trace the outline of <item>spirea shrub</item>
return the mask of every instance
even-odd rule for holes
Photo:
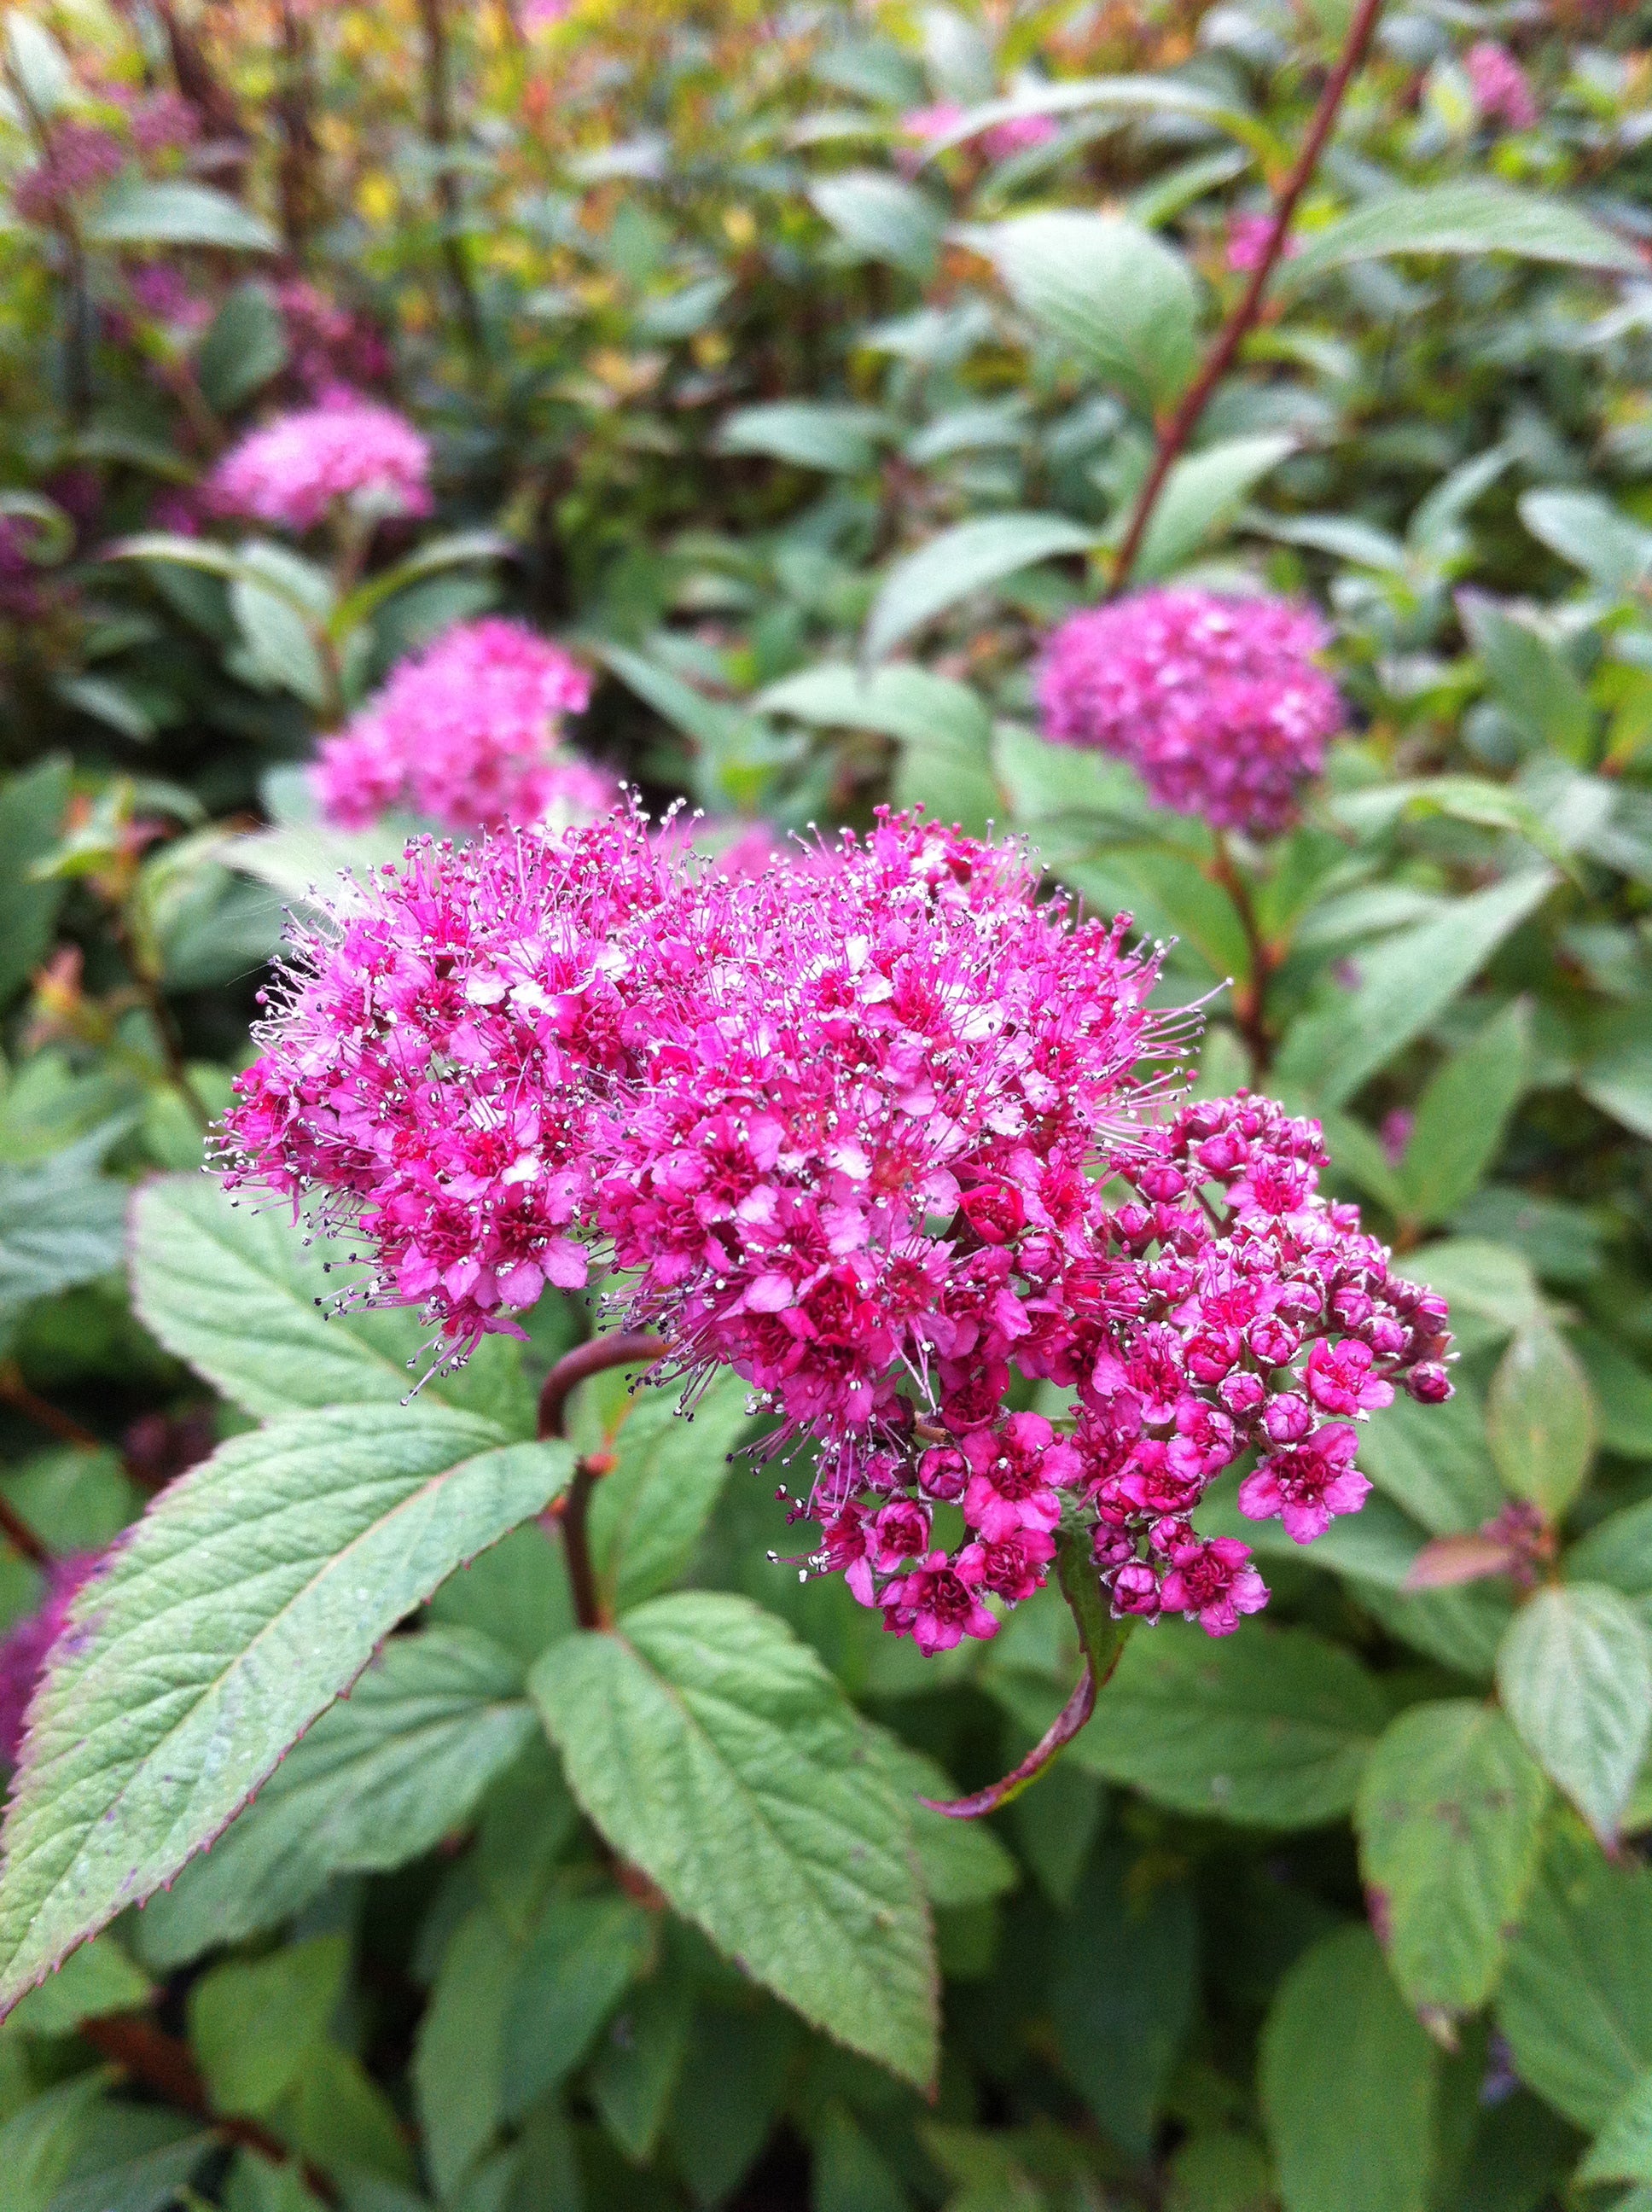
[[[1145,591],[1068,618],[1046,642],[1038,678],[1045,735],[1058,743],[1094,747],[1133,765],[1158,804],[1254,836],[1275,836],[1295,818],[1301,788],[1323,769],[1327,741],[1343,726],[1344,710],[1335,684],[1313,658],[1328,643],[1328,630],[1312,608],[1272,597],[1234,598],[1187,587]]]
[[[1200,1540],[1189,1518],[1212,1481],[1252,1453],[1240,1505],[1306,1542],[1364,1498],[1352,1424],[1404,1386],[1425,1402],[1448,1396],[1444,1301],[1392,1275],[1382,1248],[1315,1189],[1325,1157],[1315,1127],[1250,1096],[1175,1108],[1191,1024],[1150,1007],[1158,963],[1124,946],[1128,921],[1084,920],[1060,895],[1042,899],[1032,856],[902,816],[839,842],[829,866],[774,864],[745,884],[661,852],[640,817],[624,812],[557,838],[524,831],[468,848],[421,843],[327,934],[304,934],[228,1127],[231,1177],[305,1204],[366,1255],[361,1300],[422,1304],[456,1355],[598,1261],[622,1272],[619,1318],[664,1339],[664,1366],[691,1395],[719,1366],[732,1368],[776,1423],[767,1450],[813,1449],[805,1512],[822,1530],[813,1558],[927,1652],[994,1632],[987,1592],[1013,1605],[1042,1586],[1064,1514],[1083,1530],[1117,1613],[1151,1617],[1167,1605],[1224,1634],[1266,1597],[1243,1544]],[[1011,1401],[1017,1376],[1072,1397],[1062,1428]],[[938,1506],[959,1508],[964,1537],[949,1548],[936,1534]]]
[[[391,809],[406,809],[461,832],[538,822],[556,812],[565,820],[585,820],[605,811],[617,796],[612,779],[560,746],[563,720],[588,704],[592,678],[568,654],[519,623],[492,617],[456,626],[396,668],[376,698],[319,746],[312,780],[324,817],[346,830],[366,828]]]

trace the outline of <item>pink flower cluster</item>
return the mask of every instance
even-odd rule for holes
[[[1232,216],[1228,225],[1225,257],[1229,270],[1236,273],[1250,272],[1261,266],[1272,247],[1278,219],[1272,214],[1242,213]],[[1295,238],[1286,237],[1279,258],[1293,258],[1302,249]]]
[[[102,1565],[105,1554],[95,1552],[70,1555],[53,1563],[47,1571],[46,1592],[37,1609],[14,1623],[0,1640],[0,1760],[15,1765],[23,1741],[27,1709],[50,1653],[64,1628],[74,1598]]]
[[[392,808],[405,808],[461,832],[539,822],[556,811],[568,820],[588,820],[610,808],[618,795],[613,780],[586,763],[557,750],[562,719],[588,704],[592,678],[565,653],[518,622],[491,617],[455,626],[395,669],[376,699],[337,733],[323,739],[311,777],[327,819],[347,830],[366,827]]]
[[[315,406],[280,416],[241,440],[218,464],[204,487],[213,506],[221,513],[245,515],[297,532],[307,532],[347,501],[380,515],[420,516],[431,512],[428,442],[400,413],[340,386]]]
[[[1464,60],[1477,107],[1485,122],[1500,122],[1510,130],[1521,131],[1534,127],[1540,118],[1540,110],[1526,72],[1512,52],[1500,42],[1482,39],[1469,48]]]
[[[1187,588],[1149,589],[1069,617],[1048,640],[1038,679],[1045,734],[1056,742],[1100,749],[1134,766],[1157,804],[1259,836],[1277,834],[1294,820],[1300,787],[1322,769],[1327,741],[1344,723],[1343,702],[1334,684],[1311,658],[1329,641],[1326,626],[1307,605],[1273,597],[1238,598]]]
[[[809,1567],[843,1572],[853,1592],[928,1652],[994,1632],[996,1612],[1041,1587],[1061,1540],[1087,1544],[1118,1613],[1181,1612],[1224,1634],[1266,1595],[1242,1544],[1196,1534],[1190,1516],[1209,1483],[1251,1453],[1241,1504],[1304,1541],[1364,1498],[1351,1424],[1404,1383],[1424,1401],[1448,1395],[1443,1302],[1397,1279],[1352,1210],[1318,1197],[1319,1131],[1249,1096],[1167,1111],[1188,1018],[1150,1010],[1157,960],[1124,949],[1127,916],[1108,926],[1045,898],[1030,856],[902,816],[839,842],[833,867],[775,864],[740,881],[660,843],[637,815],[552,836],[521,830],[464,849],[422,842],[328,933],[305,936],[227,1129],[230,1180],[305,1200],[368,1254],[365,1298],[422,1304],[459,1352],[552,1285],[578,1287],[595,1255],[624,1273],[623,1320],[659,1332],[686,1389],[715,1367],[732,1367],[775,1420],[768,1449],[812,1455],[811,1493],[795,1510],[821,1526]],[[1011,1407],[1017,1382],[1048,1384],[1063,1419]]]
[[[1009,118],[982,131],[979,135],[981,147],[990,161],[999,161],[1047,142],[1054,136],[1059,125],[1052,117],[1036,114]],[[907,137],[926,145],[947,136],[964,119],[967,111],[957,101],[943,101],[925,108],[911,111],[901,117],[901,129]]]

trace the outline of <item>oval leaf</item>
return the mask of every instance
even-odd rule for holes
[[[228,1443],[161,1495],[76,1606],[74,1628],[30,1711],[31,1729],[5,1829],[0,1887],[0,2008],[6,2008],[86,1936],[155,1891],[225,1827],[304,1730],[359,1674],[384,1636],[460,1564],[543,1508],[566,1484],[572,1455],[562,1443],[507,1444],[494,1425],[435,1405],[410,1409],[362,1407],[301,1415]]]
[[[1503,1715],[1476,1700],[1455,1700],[1412,1707],[1387,1730],[1364,1771],[1357,1806],[1362,1874],[1393,1972],[1407,2000],[1422,2014],[1449,2017],[1476,2009],[1489,1996],[1501,1966],[1506,1941],[1535,1871],[1546,1784]]]
[[[694,1592],[656,1600],[624,1616],[612,1632],[585,1634],[553,1648],[531,1672],[529,1688],[562,1756],[575,1796],[615,1849],[655,1881],[674,1908],[816,2026],[920,2086],[934,2079],[937,2029],[929,1925],[904,1809],[859,1722],[817,1658],[779,1621],[732,1595]]]
[[[1597,1429],[1592,1390],[1580,1361],[1560,1333],[1545,1320],[1520,1329],[1514,1336],[1493,1377],[1487,1400],[1487,1433],[1492,1455],[1505,1486],[1513,1495],[1536,1504],[1550,1522],[1560,1520],[1585,1483],[1594,1453]]]
[[[264,252],[276,252],[279,241],[268,225],[227,195],[204,185],[180,179],[126,185],[112,191],[85,224],[85,235],[91,243],[111,246],[183,245]]]
[[[938,614],[975,592],[1044,559],[1087,551],[1095,542],[1094,532],[1062,516],[1021,512],[981,517],[951,527],[896,563],[885,577],[872,609],[864,637],[867,659],[877,661]]]
[[[1325,228],[1302,238],[1300,254],[1282,266],[1276,283],[1295,289],[1335,267],[1394,253],[1426,252],[1467,256],[1500,251],[1532,259],[1626,273],[1643,273],[1640,257],[1633,247],[1576,210],[1555,199],[1481,180],[1388,191]]]
[[[1504,1638],[1496,1666],[1498,1690],[1509,1715],[1534,1757],[1584,1816],[1604,1843],[1613,1841],[1652,1733],[1652,1661],[1645,1630],[1629,1600],[1601,1584],[1577,1583],[1541,1590],[1518,1613]]]

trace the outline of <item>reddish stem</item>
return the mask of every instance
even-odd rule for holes
[[[1251,1057],[1253,1080],[1260,1080],[1268,1072],[1275,1042],[1266,1019],[1266,997],[1268,981],[1278,962],[1260,928],[1248,882],[1235,863],[1224,834],[1216,832],[1214,854],[1206,872],[1226,892],[1237,914],[1245,937],[1249,963],[1250,975],[1233,988],[1234,1018]]]
[[[1259,316],[1266,288],[1285,245],[1291,217],[1315,168],[1351,82],[1364,60],[1384,0],[1360,0],[1339,57],[1325,87],[1296,162],[1274,198],[1272,229],[1266,249],[1237,301],[1218,332],[1196,379],[1159,436],[1155,454],[1119,550],[1112,574],[1110,595],[1123,590],[1137,559],[1151,516],[1169,474],[1244,339]]]
[[[1095,1677],[1087,1661],[1078,1682],[1061,1711],[1036,1746],[1010,1773],[982,1790],[955,1801],[934,1801],[920,1797],[919,1802],[932,1811],[959,1820],[979,1818],[1001,1808],[1029,1786],[1092,1717],[1097,1692]]]
[[[656,1364],[667,1349],[662,1339],[645,1331],[630,1331],[596,1336],[562,1356],[552,1367],[543,1385],[539,1399],[538,1433],[541,1440],[564,1437],[567,1402],[574,1389],[592,1376],[629,1364],[647,1367]],[[590,1499],[596,1482],[612,1463],[606,1454],[582,1455],[577,1462],[568,1489],[550,1511],[562,1530],[576,1619],[582,1628],[595,1629],[604,1626],[602,1603],[589,1548],[587,1523]]]
[[[0,1362],[0,1399],[39,1426],[66,1443],[85,1449],[103,1449],[102,1439],[80,1422],[38,1395],[29,1387],[14,1361]]]
[[[228,2140],[256,2151],[278,2165],[294,2160],[289,2147],[253,2119],[216,2113],[188,2045],[139,2014],[121,2014],[82,2021],[79,2032],[92,2047],[175,2108],[200,2118]],[[326,2204],[338,2205],[340,2194],[330,2177],[307,2160],[296,2161],[307,2187]]]
[[[39,1567],[50,1568],[54,1563],[54,1555],[46,1543],[3,1495],[0,1493],[0,1530],[18,1553]]]

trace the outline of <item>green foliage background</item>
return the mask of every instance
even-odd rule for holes
[[[1336,0],[1107,0],[1107,4],[305,8],[39,0],[7,11],[0,156],[0,1503],[57,1554],[102,1546],[154,1504],[39,1707],[0,1881],[0,2197],[9,2212],[1536,2212],[1652,2203],[1652,18],[1634,5],[1392,0],[1295,223],[1298,250],[1179,459],[1143,544],[1137,577],[1306,591],[1333,614],[1336,672],[1352,707],[1302,825],[1238,860],[1255,928],[1202,826],[1154,810],[1127,770],[1038,737],[1030,672],[1040,634],[1103,589],[1158,431],[1186,391],[1242,279],[1225,240],[1287,170],[1348,13]],[[685,1423],[619,1375],[586,1385],[569,1446],[534,1441],[533,1389],[590,1325],[565,1301],[408,1402],[423,1331],[404,1314],[323,1320],[321,1254],[198,1174],[202,1120],[244,1056],[283,902],[399,842],[323,830],[296,771],[395,659],[456,618],[500,607],[565,637],[603,676],[580,740],[658,802],[684,796],[720,836],[865,820],[876,803],[1026,832],[1054,876],[1168,941],[1167,996],[1209,1002],[1201,1087],[1252,1081],[1323,1119],[1335,1180],[1421,1278],[1448,1293],[1459,1393],[1377,1416],[1367,1508],[1299,1553],[1270,1523],[1246,1532],[1276,1593],[1267,1615],[1216,1644],[1178,1621],[1137,1636],[1093,1722],[1039,1786],[979,1828],[917,1803],[985,1783],[1021,1758],[1075,1679],[1078,1651],[1054,1590],[989,1644],[926,1662],[824,1581],[769,1558],[786,1543],[769,1485],[726,1459],[747,1431],[743,1392],[714,1390]],[[300,390],[305,331],[327,338],[432,435],[439,512],[342,574],[325,544],[277,544],[188,504],[216,454]],[[610,1454],[592,1540],[612,1622],[577,1631],[553,1532],[574,1452]],[[32,167],[67,122],[112,131],[118,173],[41,215]],[[1477,105],[1475,40],[1518,47],[1540,115],[1510,129]],[[180,90],[196,143],[145,154],[120,97]],[[943,100],[968,112],[958,143],[913,160],[899,119]],[[1055,117],[1046,143],[992,159],[977,132],[1013,112]],[[0,1616],[38,1601],[28,1559],[0,1549]]]

